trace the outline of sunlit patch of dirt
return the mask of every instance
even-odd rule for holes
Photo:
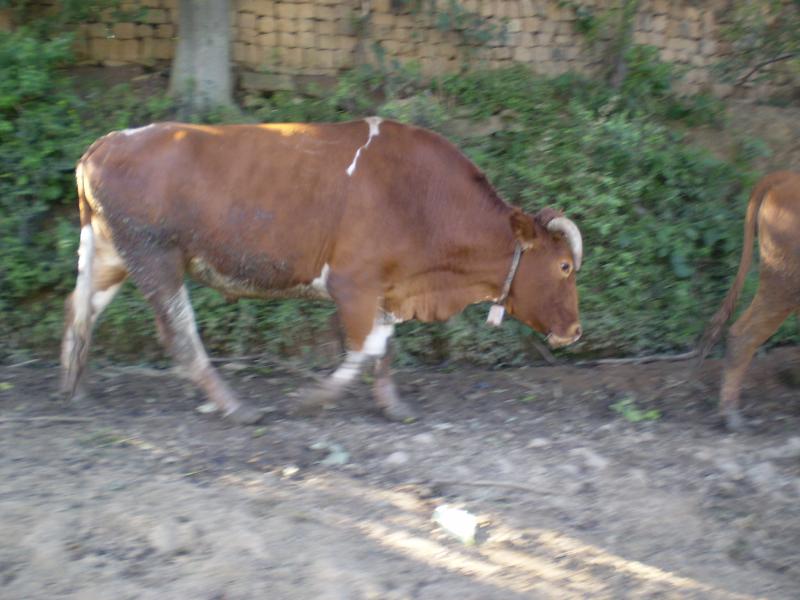
[[[686,363],[580,367],[570,365],[491,371],[474,369],[404,370],[396,374],[401,392],[421,410],[422,418],[410,426],[385,422],[373,409],[367,384],[317,418],[292,417],[293,391],[310,382],[267,362],[223,365],[222,372],[242,397],[268,411],[262,425],[239,427],[194,410],[203,399],[190,385],[167,372],[107,367],[94,370],[90,398],[66,404],[54,398],[56,367],[45,363],[0,367],[0,596],[4,598],[103,597],[170,598],[293,598],[467,599],[671,597],[690,598],[795,598],[800,582],[800,392],[786,375],[799,367],[798,348],[778,348],[756,359],[743,394],[750,430],[733,436],[720,430],[714,407],[720,365],[709,360],[696,381],[686,382]],[[434,509],[445,503],[468,510],[479,522],[475,545],[466,546],[431,520]]]

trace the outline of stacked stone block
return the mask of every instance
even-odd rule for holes
[[[134,63],[147,64],[162,60],[168,60],[173,58],[178,18],[177,8],[179,0],[137,0],[130,2],[123,2],[120,7],[124,14],[136,14],[139,18],[134,22],[114,22],[114,12],[106,10],[104,22],[82,25],[77,40],[77,48],[79,55],[87,61],[99,63],[109,66]]]
[[[576,27],[577,16],[569,4],[555,0],[460,0],[463,9],[482,16],[487,24],[503,25],[506,35],[483,44],[472,44],[459,31],[440,31],[422,1],[423,12],[413,13],[403,8],[403,3],[383,0],[231,0],[232,58],[241,71],[269,75],[272,79],[244,78],[245,84],[270,86],[267,82],[284,82],[296,75],[329,76],[364,62],[375,62],[374,43],[380,43],[387,60],[418,61],[424,76],[456,71],[466,63],[484,67],[501,67],[516,63],[528,64],[536,72],[551,75],[572,71],[591,73],[600,66],[598,44],[592,45]],[[690,92],[712,87],[711,69],[720,49],[717,15],[724,11],[725,0],[713,0],[701,3],[689,0],[642,0],[633,28],[633,42],[655,46],[663,60],[685,67],[684,87]],[[134,22],[84,24],[79,50],[88,60],[105,64],[144,63],[172,59],[178,25],[177,0],[134,0],[123,3],[123,8],[143,8],[142,17]],[[591,0],[580,3],[598,13],[620,4],[618,0]],[[727,90],[718,86],[715,91],[723,93]]]

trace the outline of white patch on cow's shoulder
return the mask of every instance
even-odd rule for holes
[[[330,266],[326,263],[323,267],[320,275],[311,282],[311,287],[321,293],[321,294],[328,295],[327,284],[328,277],[330,270]]]
[[[372,116],[365,118],[365,120],[369,126],[369,134],[367,142],[358,148],[352,161],[346,171],[348,176],[352,176],[355,171],[361,152],[367,148],[374,137],[378,137],[379,133],[380,123],[383,121],[381,117]]]
[[[134,134],[140,133],[154,126],[155,125],[151,123],[151,124],[144,126],[136,128],[131,128],[123,130],[119,132],[127,136],[136,135]]]

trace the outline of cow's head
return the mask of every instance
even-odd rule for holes
[[[511,315],[546,336],[549,344],[553,347],[565,346],[578,340],[581,334],[575,273],[580,269],[582,258],[582,241],[580,233],[576,225],[555,209],[546,208],[533,216],[516,209],[511,216],[512,230],[523,250],[517,271],[513,279],[505,305]]]

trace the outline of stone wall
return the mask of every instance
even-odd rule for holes
[[[250,75],[242,80],[252,87],[275,87],[297,75],[328,76],[364,61],[375,61],[374,44],[379,41],[387,60],[416,60],[426,76],[456,71],[467,61],[477,66],[496,67],[518,62],[530,65],[535,72],[552,75],[569,71],[592,72],[600,68],[602,40],[592,45],[579,30],[576,11],[558,0],[460,0],[462,10],[479,15],[486,27],[504,25],[505,37],[494,37],[485,44],[474,44],[461,31],[440,30],[426,9],[415,13],[402,9],[407,3],[396,0],[231,0],[231,25],[233,29],[233,57],[237,66]],[[642,0],[634,24],[633,41],[658,47],[662,59],[687,68],[682,85],[689,92],[711,89],[718,95],[725,95],[730,88],[714,82],[710,68],[721,50],[719,21],[724,18],[725,0],[702,2],[694,0]],[[177,0],[140,0],[122,5],[144,7],[143,16],[135,22],[85,24],[79,44],[79,52],[87,61],[106,64],[147,63],[172,58],[177,26]],[[578,3],[598,13],[619,3],[612,0],[593,0]]]

